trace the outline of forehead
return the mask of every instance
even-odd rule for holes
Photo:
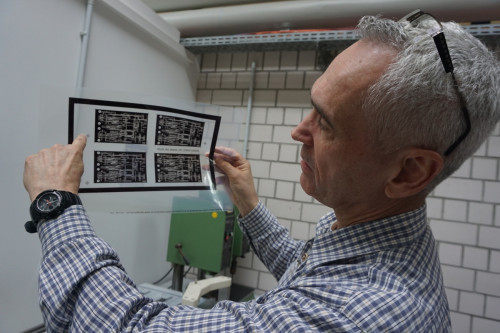
[[[393,60],[396,55],[396,51],[388,46],[374,43],[369,41],[360,40],[349,47],[335,58],[322,76],[316,81],[311,90],[311,97],[314,103],[320,106],[326,111],[335,106],[344,103],[355,104],[359,106],[361,101],[361,94],[383,74],[387,67]]]

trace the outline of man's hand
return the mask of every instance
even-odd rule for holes
[[[226,175],[227,185],[226,187],[234,203],[238,208],[241,215],[244,216],[248,214],[257,205],[259,201],[254,184],[251,170],[250,163],[237,152],[233,149],[224,147],[216,147],[214,157],[215,163],[219,170]]]
[[[81,178],[84,169],[83,160],[83,151],[86,145],[86,135],[79,135],[71,144],[63,146],[61,145],[55,145],[48,149],[44,149],[37,153],[26,158],[23,179],[24,185],[32,202],[38,194],[45,190],[52,189],[67,191],[77,194],[78,192]]]

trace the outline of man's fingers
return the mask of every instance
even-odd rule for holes
[[[83,151],[86,145],[87,139],[86,135],[85,134],[81,134],[75,138],[72,144],[74,146],[78,148],[80,148],[81,151]]]
[[[233,167],[231,163],[227,161],[223,158],[215,158],[215,162],[218,169],[223,173],[227,175],[230,171],[231,172],[234,167]]]

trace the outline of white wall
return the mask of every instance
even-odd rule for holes
[[[0,251],[0,332],[18,332],[42,323],[37,298],[37,282],[40,257],[40,247],[37,235],[27,234],[23,226],[28,219],[29,200],[21,182],[25,156],[36,152],[48,144],[66,143],[68,129],[64,122],[67,112],[67,95],[61,92],[74,90],[80,49],[80,32],[83,26],[86,2],[82,0],[1,0],[0,5],[0,112],[2,116],[0,123],[0,182],[2,191],[0,203],[1,218]],[[96,1],[92,23],[86,74],[84,86],[89,89],[86,96],[122,98],[135,102],[138,95],[141,102],[162,101],[168,98],[185,101],[194,101],[197,74],[196,63],[184,56],[180,56],[134,23],[120,15],[101,1]],[[117,218],[106,212],[90,210],[90,214],[96,230],[118,250],[126,268],[137,282],[151,281],[162,276],[168,268],[165,258],[169,216],[165,214],[135,215]],[[61,105],[49,113],[58,116],[47,120],[47,105]],[[176,43],[172,49],[180,48]]]

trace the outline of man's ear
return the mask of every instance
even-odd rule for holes
[[[385,186],[385,193],[388,198],[395,199],[403,198],[415,195],[423,191],[427,186],[442,170],[444,161],[441,155],[435,151],[418,148],[411,148],[403,150],[399,156],[399,164],[394,170],[393,176]]]

